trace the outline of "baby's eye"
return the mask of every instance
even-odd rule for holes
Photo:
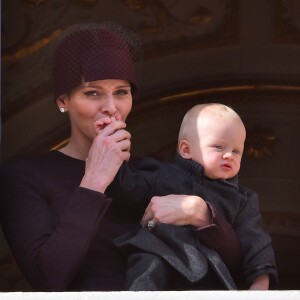
[[[240,151],[238,150],[233,150],[232,152],[235,154],[240,154]]]
[[[220,145],[214,145],[214,149],[215,148],[219,150],[222,150],[224,148]]]

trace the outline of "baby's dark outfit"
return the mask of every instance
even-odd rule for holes
[[[207,201],[219,213],[223,215],[232,226],[240,239],[243,255],[241,266],[243,281],[238,284],[238,288],[248,288],[254,279],[259,275],[270,274],[270,288],[277,286],[277,274],[274,254],[271,243],[271,238],[260,226],[261,217],[257,194],[245,187],[239,186],[237,176],[228,180],[212,180],[204,176],[203,166],[192,160],[187,160],[178,155],[174,164],[165,163],[149,158],[144,159],[137,170],[131,171],[125,163],[122,167],[113,185],[121,185],[121,189],[115,186],[114,190],[120,193],[119,200],[123,195],[123,201],[138,203],[146,206],[152,197],[173,194],[198,195]],[[133,257],[129,259],[130,263],[128,289],[148,289],[151,278],[158,284],[160,289],[176,289],[176,286],[161,286],[160,274],[161,270],[150,272],[152,260],[147,258],[147,251],[143,245],[143,241],[150,239],[144,228],[118,238],[115,243]],[[218,289],[217,285],[207,285],[208,280],[193,286],[194,288],[207,289]],[[159,239],[163,236],[167,237],[167,233],[161,234],[160,226],[167,226],[159,223],[151,233]],[[148,247],[148,252],[158,256],[166,263],[166,259],[153,248],[155,244],[154,240]],[[146,271],[141,273],[141,260],[145,257],[144,262],[148,259],[149,263],[142,266]],[[144,277],[147,272],[146,278],[133,278],[131,274],[139,274]],[[169,225],[170,234],[175,235],[173,225]],[[188,232],[192,235],[197,231],[190,226]],[[168,272],[170,277],[177,273],[174,270]],[[168,241],[161,241],[166,245],[173,247]],[[209,247],[209,237],[204,242]],[[146,285],[143,286],[143,279]]]

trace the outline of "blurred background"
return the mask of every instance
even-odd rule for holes
[[[2,0],[1,24],[2,28],[1,117],[1,163],[15,156],[39,153],[62,146],[68,140],[69,132],[67,116],[60,113],[55,105],[52,92],[51,59],[55,40],[68,26],[80,22],[114,21],[137,32],[144,43],[144,61],[138,66],[140,82],[140,100],[136,104],[127,122],[133,137],[132,154],[138,156],[148,155],[171,161],[174,157],[178,131],[182,117],[190,106],[204,102],[221,102],[232,106],[241,116],[246,126],[248,133],[245,153],[240,174],[240,182],[250,187],[259,193],[264,228],[272,235],[274,248],[277,259],[280,283],[279,290],[300,289],[300,154],[300,1],[294,0],[63,0]],[[0,291],[27,291],[31,289],[16,265],[3,236],[0,231]]]

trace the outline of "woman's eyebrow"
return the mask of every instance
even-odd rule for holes
[[[123,85],[117,86],[114,88],[129,88],[132,86],[129,84],[125,84]]]
[[[106,90],[108,88],[101,86],[103,85],[91,84],[89,85],[84,85],[84,88],[94,88]],[[112,89],[128,88],[132,87],[131,86],[130,84],[124,84],[120,85],[112,87]]]

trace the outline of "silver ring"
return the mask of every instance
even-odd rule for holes
[[[149,222],[148,220],[147,227],[150,231],[151,229],[152,231],[153,227],[154,229],[157,224],[155,221],[151,220]]]

